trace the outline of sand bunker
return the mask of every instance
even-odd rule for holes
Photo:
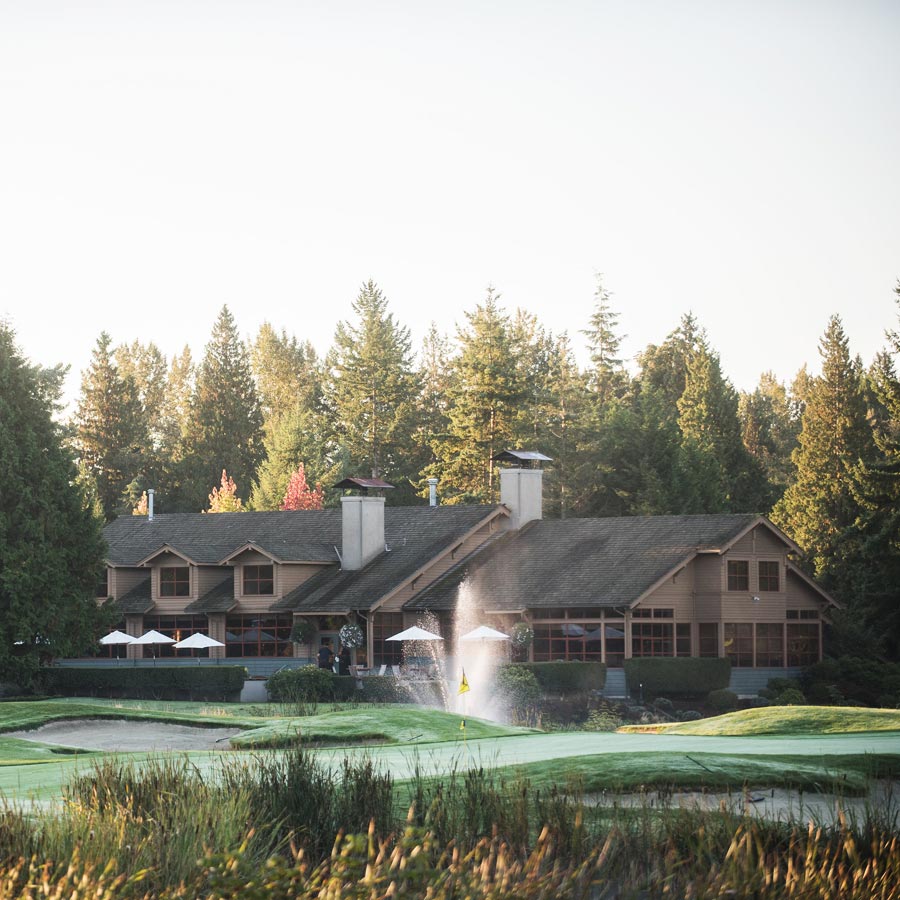
[[[4,736],[64,747],[89,750],[128,751],[155,750],[218,750],[231,748],[229,739],[240,732],[240,728],[203,728],[166,723],[125,720],[100,720],[63,721],[51,723],[34,730],[8,733]]]

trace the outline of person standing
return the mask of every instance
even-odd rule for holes
[[[330,640],[325,640],[319,648],[317,659],[319,669],[333,669],[334,657]]]

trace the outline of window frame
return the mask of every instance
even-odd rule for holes
[[[757,560],[757,566],[758,592],[776,593],[781,591],[780,563],[776,560]],[[763,566],[768,567],[774,566],[774,575],[770,573],[763,575]],[[774,578],[774,587],[770,586]]]
[[[746,559],[730,559],[726,561],[726,588],[727,592],[740,592],[747,593],[750,589],[750,560]],[[732,566],[744,566],[744,573],[736,572],[732,573]],[[741,579],[740,584],[736,579]],[[735,581],[733,587],[733,578]]]
[[[273,564],[246,564],[242,566],[241,585],[242,596],[255,597],[270,597],[275,595],[275,568]],[[270,583],[272,588],[268,591],[264,591],[260,589],[254,590],[248,590],[248,584],[252,582],[258,584]],[[272,574],[268,577],[263,577],[258,571],[264,569],[268,569]],[[247,578],[251,570],[256,570],[257,574],[255,578]]]
[[[177,566],[159,566],[159,597],[169,599],[187,598],[191,596],[191,565],[179,565]],[[177,573],[182,572],[186,573],[186,578],[181,579],[176,576],[170,582],[164,577],[167,572]],[[179,585],[185,589],[179,591]]]

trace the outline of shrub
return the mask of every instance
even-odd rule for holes
[[[661,711],[670,714],[674,713],[674,705],[672,701],[665,697],[658,697],[654,702],[654,706]]]
[[[114,698],[142,699],[235,701],[239,699],[244,682],[248,676],[245,667],[230,665],[212,665],[208,666],[99,667],[95,668],[49,667],[41,670],[41,678],[46,692],[68,696],[96,696]]]
[[[844,705],[853,699],[853,705],[873,706],[878,704],[880,697],[886,694],[900,695],[900,665],[871,658],[864,659],[851,656],[845,656],[835,659],[826,659],[805,669],[799,680],[804,692],[813,702],[834,705]]]
[[[798,689],[798,683],[795,679],[787,678],[772,678],[767,682],[767,687],[759,692],[759,696],[772,700],[776,698],[785,690]]]
[[[562,695],[576,693],[584,693],[594,690],[602,690],[606,679],[606,665],[598,662],[560,661],[559,662],[513,663],[513,666],[532,672],[543,693]]]
[[[699,711],[693,710],[685,710],[678,713],[677,716],[678,720],[683,722],[696,721],[702,719],[703,715]]]
[[[369,702],[380,702],[395,703],[410,702],[411,698],[408,693],[396,678],[388,676],[371,675],[361,679],[361,686],[362,699]]]
[[[270,676],[266,685],[270,701],[279,702],[296,702],[305,703],[327,701],[334,699],[334,688],[332,682],[335,676],[327,669],[321,669],[313,665],[292,669],[284,669]]]
[[[796,688],[789,688],[784,690],[774,699],[773,704],[781,706],[806,705],[806,699],[801,691]]]
[[[534,724],[536,719],[536,708],[541,696],[540,687],[534,674],[527,669],[519,665],[510,665],[499,668],[495,681],[496,692],[499,697],[508,707],[513,721],[528,724]]]
[[[723,658],[658,658],[626,658],[624,665],[630,691],[634,694],[641,683],[645,694],[669,696],[704,696],[712,690],[727,688],[730,678],[731,661]]]
[[[709,692],[707,699],[707,703],[711,708],[717,712],[722,713],[731,711],[737,708],[739,702],[737,694],[727,689],[719,689]]]

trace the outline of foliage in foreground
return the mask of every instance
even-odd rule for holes
[[[696,897],[765,895],[822,898],[894,897],[900,876],[897,818],[872,811],[864,821],[841,819],[837,826],[803,827],[718,813],[652,808],[602,810],[585,804],[577,783],[539,791],[527,781],[480,769],[454,771],[429,781],[418,776],[409,786],[410,811],[400,812],[390,775],[376,770],[370,761],[344,761],[339,771],[324,769],[312,754],[297,747],[289,753],[260,756],[254,765],[235,765],[218,781],[205,781],[186,759],[152,761],[144,766],[107,759],[68,786],[64,808],[39,814],[7,808],[0,811],[0,900],[8,898],[179,898],[377,898],[386,896],[500,898],[639,896],[644,892]]]

